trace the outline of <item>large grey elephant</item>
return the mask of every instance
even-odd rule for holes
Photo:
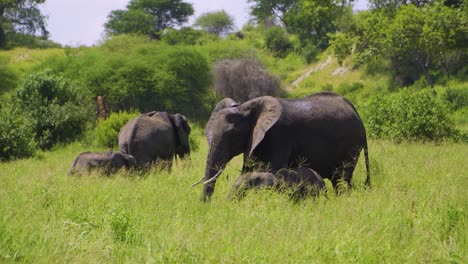
[[[254,189],[256,190],[267,187],[273,188],[279,191],[289,191],[296,198],[302,198],[310,195],[314,196],[318,195],[325,186],[325,184],[321,176],[313,170],[307,167],[301,167],[299,168],[285,168],[281,169],[275,174],[268,172],[251,172],[241,175],[235,182],[232,187],[230,196],[233,198],[240,198],[244,196],[246,191],[250,189]]]
[[[171,168],[173,159],[177,156],[183,158],[190,153],[188,137],[191,130],[186,118],[180,114],[169,114],[165,112],[158,112],[154,111],[148,113],[142,114],[128,122],[120,130],[118,139],[120,152],[131,155],[136,159],[138,168],[146,168],[156,162],[161,162],[170,169]]]
[[[331,92],[321,92],[299,99],[284,99],[265,96],[256,98],[239,105],[230,98],[226,98],[217,104],[206,126],[206,133],[209,149],[204,176],[200,181],[205,183],[203,187],[203,200],[209,199],[214,191],[216,180],[229,161],[235,156],[244,153],[243,173],[254,171],[265,171],[275,173],[282,168],[287,168],[304,166],[312,168],[324,178],[329,178],[335,187],[341,178],[351,185],[351,180],[360,152],[364,149],[367,173],[366,184],[370,186],[370,178],[366,132],[362,121],[352,103],[343,97]]]
[[[95,153],[97,152],[84,152],[79,154],[73,161],[68,172],[70,174],[86,174],[95,169],[100,170],[107,175],[115,172],[123,168],[129,169],[135,166],[136,162],[133,156],[116,152],[108,151],[110,152]]]

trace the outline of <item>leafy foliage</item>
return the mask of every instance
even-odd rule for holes
[[[2,0],[0,3],[0,48],[5,48],[10,38],[18,33],[33,34],[39,31],[45,40],[48,35],[48,31],[46,29],[46,17],[42,14],[38,6],[46,1],[44,0]]]
[[[107,119],[99,122],[96,128],[96,140],[98,145],[107,148],[114,149],[118,147],[118,135],[121,129],[128,121],[137,116],[140,113],[134,112],[130,113],[126,112],[119,112],[115,113],[111,113]]]
[[[432,90],[426,89],[420,91],[414,92],[408,89],[404,89],[397,94],[389,97],[378,96],[374,98],[364,110],[365,123],[370,137],[383,138],[398,140],[439,140],[456,137],[458,132],[456,130],[454,125],[449,116],[448,107],[439,101]]]
[[[286,25],[288,24],[284,17],[287,12],[292,8],[297,5],[300,1],[296,0],[249,0],[248,2],[252,3],[251,13],[257,22],[264,22],[268,19],[273,17],[273,18],[278,20],[282,22],[282,23]]]
[[[304,47],[309,42],[311,42],[319,48],[324,50],[328,45],[328,38],[327,33],[336,31],[337,27],[335,21],[341,16],[341,7],[331,0],[325,0],[321,1],[317,0],[304,0],[298,2],[299,4],[289,10],[285,15],[286,24],[289,32],[297,34],[302,42]]]
[[[211,82],[210,68],[206,57],[191,47],[173,46],[160,44],[156,45],[134,36],[121,36],[104,43],[103,48],[83,50],[78,56],[71,56],[48,61],[42,67],[51,68],[64,73],[66,77],[78,79],[82,83],[86,83],[94,96],[105,96],[110,112],[126,111],[137,109],[141,112],[158,111],[179,112],[191,117],[207,111],[206,100],[209,95],[209,86]]]
[[[205,34],[203,31],[194,29],[189,27],[184,27],[178,30],[176,29],[170,29],[166,30],[162,36],[162,41],[170,45],[194,45],[199,44],[203,41],[202,38]]]
[[[330,44],[329,48],[332,50],[333,54],[337,59],[340,66],[342,66],[345,58],[350,55],[357,39],[356,37],[352,38],[342,33],[337,33],[335,34],[330,34],[328,35],[330,39]]]
[[[90,120],[92,107],[90,107],[92,101],[88,93],[81,87],[69,80],[54,74],[49,70],[33,73],[27,76],[24,81],[16,90],[15,103],[22,113],[30,118],[33,124],[36,140],[41,148],[46,149],[51,147],[58,142],[65,142],[74,139],[85,129],[86,123]]]
[[[22,112],[14,105],[10,102],[2,99],[0,106],[0,160],[8,160],[16,158],[28,157],[35,153],[37,145],[34,139],[35,137],[34,119],[33,121],[30,116]]]
[[[111,12],[105,25],[106,33],[109,35],[116,35],[121,34],[136,33],[148,35],[154,39],[159,39],[162,31],[168,27],[179,26],[188,21],[188,17],[194,13],[192,4],[186,3],[180,0],[131,0],[127,6],[127,10],[115,10]]]
[[[359,37],[358,50],[372,60],[376,55],[392,60],[392,67],[397,79],[399,74],[404,81],[400,85],[411,84],[421,76],[425,77],[431,87],[435,84],[430,71],[442,70],[448,75],[452,75],[465,65],[461,62],[468,60],[465,46],[466,40],[466,27],[468,23],[468,16],[465,8],[452,8],[436,3],[418,8],[414,5],[404,5],[397,9],[393,17],[383,11],[378,11],[363,15],[358,23],[357,29]]]
[[[219,36],[228,34],[233,28],[234,24],[234,20],[226,11],[222,10],[220,11],[207,13],[200,16],[196,21],[194,25],[200,27],[204,30],[209,33],[214,34]]]
[[[447,88],[444,95],[444,98],[454,110],[458,110],[464,108],[468,108],[468,89],[459,89]]]
[[[292,44],[289,40],[287,35],[282,28],[276,26],[268,29],[265,33],[265,46],[277,57],[285,57],[290,49],[292,48]]]

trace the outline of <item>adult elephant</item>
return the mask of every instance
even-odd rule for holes
[[[191,130],[186,118],[180,114],[169,114],[166,112],[158,112],[154,111],[148,113],[142,114],[131,120],[119,131],[119,148],[120,152],[134,156],[137,162],[137,166],[141,168],[145,168],[158,161],[162,161],[170,169],[172,165],[173,158],[177,156],[183,158],[190,153],[188,138]]]
[[[284,99],[267,96],[255,98],[240,105],[228,98],[223,99],[215,108],[206,126],[206,136],[208,141],[209,149],[204,177],[198,182],[204,182],[203,193],[203,200],[209,199],[214,191],[216,180],[226,165],[233,157],[243,153],[245,158],[242,173],[254,171],[266,171],[275,173],[282,168],[288,168],[305,166],[313,169],[323,177],[331,180],[335,187],[341,177],[350,185],[351,180],[360,152],[364,148],[367,173],[366,184],[370,186],[370,178],[367,145],[366,132],[363,124],[353,105],[343,97],[331,92],[321,92],[299,99]],[[264,168],[258,169],[259,165]]]
[[[92,170],[100,170],[107,175],[115,172],[123,168],[129,169],[135,166],[136,162],[133,156],[117,152],[108,151],[99,153],[93,152],[83,152],[78,155],[73,161],[68,172],[70,175],[75,174],[79,174],[79,175],[88,173]]]

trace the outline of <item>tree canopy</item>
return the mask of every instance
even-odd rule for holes
[[[43,38],[47,38],[49,33],[46,28],[46,16],[43,15],[39,9],[39,5],[44,3],[47,0],[0,0],[0,48],[5,48],[10,37],[18,33],[29,34],[34,34],[38,31]]]
[[[229,33],[233,28],[234,24],[234,20],[226,11],[222,10],[221,11],[206,13],[200,16],[196,21],[194,25],[200,27],[204,30],[209,33],[218,35],[218,36]]]
[[[127,6],[127,10],[113,10],[108,16],[108,20],[105,25],[105,30],[108,35],[114,35],[134,33],[147,35],[154,39],[158,39],[163,30],[174,26],[179,26],[188,21],[188,17],[192,15],[194,12],[192,4],[186,3],[180,0],[131,0]]]
[[[249,2],[253,4],[251,8],[251,14],[257,22],[262,22],[269,18],[273,18],[280,21],[285,25],[289,23],[284,19],[284,15],[293,7],[298,5],[299,0],[249,0]]]

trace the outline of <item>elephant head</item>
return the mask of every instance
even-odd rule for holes
[[[180,114],[175,114],[173,115],[169,115],[169,117],[177,135],[176,138],[175,150],[175,154],[181,158],[185,158],[185,155],[190,155],[190,151],[189,142],[188,138],[191,130],[190,126],[188,124],[186,117]]]
[[[111,159],[114,163],[117,162],[118,164],[118,161],[115,161],[120,159],[120,156],[123,160],[123,164],[127,169],[135,167],[137,163],[134,157],[131,155],[126,154],[118,152],[113,152],[111,158]]]
[[[217,177],[219,176],[226,165],[232,158],[242,153],[244,154],[244,166],[256,147],[260,144],[268,130],[277,122],[282,113],[282,107],[278,100],[269,96],[263,96],[244,103],[240,105],[229,98],[222,99],[215,108],[206,127],[206,135],[209,147],[209,151],[206,164],[205,175],[199,182],[204,181],[203,194],[203,200],[208,200],[213,193]]]

